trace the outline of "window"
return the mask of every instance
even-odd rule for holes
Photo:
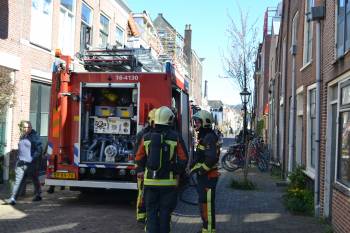
[[[304,30],[304,47],[303,45],[304,51],[304,56],[303,63],[305,64],[309,62],[310,62],[312,55],[312,40],[313,36],[312,35],[313,31],[311,17],[311,8],[313,4],[313,0],[306,0],[305,3]]]
[[[43,143],[47,143],[48,130],[49,116],[50,94],[51,87],[52,86],[36,82],[32,82],[31,85],[30,108],[30,120],[32,124],[33,129],[37,131],[41,138]]]
[[[308,111],[308,129],[307,127],[308,133],[308,141],[307,145],[308,149],[307,154],[307,165],[306,170],[314,174],[316,153],[316,145],[317,147],[316,140],[316,126],[317,128],[316,121],[316,89],[314,88],[308,90],[308,107],[307,105]]]
[[[109,20],[106,16],[102,15],[100,15],[100,27],[99,40],[100,38],[99,46],[102,47],[106,47],[108,42],[109,28]]]
[[[53,0],[32,0],[31,11],[31,23],[30,40],[32,43],[47,49],[51,49],[52,23],[52,14]]]
[[[337,37],[337,42],[336,46],[337,52],[337,57],[344,55],[345,51],[349,50],[350,48],[350,0],[337,0],[337,33],[336,31]]]
[[[119,46],[123,46],[124,44],[124,30],[118,26],[116,28],[116,42]]]
[[[304,134],[303,127],[303,114],[304,100],[304,96],[302,90],[301,88],[301,90],[298,94],[297,92],[296,113],[296,131],[295,135],[296,135],[295,141],[296,139],[295,145],[296,149],[295,154],[296,152],[296,162],[298,165],[302,165],[302,149],[304,145],[303,138],[303,132]]]
[[[81,15],[81,21],[80,40],[80,52],[82,52],[87,49],[91,45],[92,37],[92,11],[89,7],[88,5],[83,2],[82,4]]]
[[[336,178],[337,176],[337,181],[346,186],[350,188],[350,85],[349,80],[343,84],[341,84],[340,89],[340,100],[339,123],[338,146],[337,167],[337,171]]]
[[[60,13],[59,35],[59,46],[61,49],[63,54],[65,54],[73,56],[74,52],[74,12],[75,0],[61,0]]]
[[[297,26],[298,16],[298,12],[294,15],[292,23],[292,41],[291,39],[292,46],[295,45],[297,45]]]

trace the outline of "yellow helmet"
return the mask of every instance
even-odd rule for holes
[[[198,111],[198,112],[194,114],[193,118],[194,120],[197,119],[201,120],[202,124],[202,127],[205,128],[211,128],[212,126],[213,120],[214,122],[213,117],[211,113],[205,110],[202,110]]]
[[[155,117],[155,113],[157,109],[155,108],[153,108],[153,109],[149,111],[148,116],[147,122],[148,121],[151,125],[153,121],[154,123]]]
[[[172,125],[174,120],[175,116],[171,109],[165,106],[163,106],[159,108],[155,111],[155,118],[154,120],[155,124],[162,125]]]

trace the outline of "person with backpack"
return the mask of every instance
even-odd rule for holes
[[[179,133],[172,129],[173,121],[175,117],[170,108],[165,106],[158,108],[155,112],[155,120],[154,118],[155,127],[152,131],[145,134],[136,153],[137,173],[144,176],[144,184],[146,211],[147,218],[146,225],[146,232],[151,233],[170,233],[170,228],[171,214],[175,208],[177,203],[177,193],[178,177],[185,172],[188,159],[188,154],[183,140]]]
[[[13,188],[11,197],[5,200],[5,204],[16,205],[16,200],[22,187],[25,185],[26,179],[29,175],[33,181],[34,189],[34,196],[33,201],[41,201],[41,185],[39,181],[39,177],[38,171],[42,153],[42,145],[41,140],[39,136],[36,131],[32,129],[31,121],[21,121],[20,126],[21,136],[18,145],[18,154],[16,166],[15,171],[16,176],[15,181]]]
[[[144,186],[143,182],[144,176],[143,178],[143,173],[139,173],[137,177],[137,183],[138,191],[136,207],[136,218],[137,222],[145,223],[146,217],[146,208],[144,200]],[[134,154],[136,154],[138,148],[144,135],[149,132],[154,128],[154,121],[156,108],[153,109],[148,112],[148,118],[145,126],[136,136],[136,140],[134,148]]]
[[[219,175],[217,163],[218,163],[220,154],[220,148],[217,135],[212,128],[213,118],[210,112],[204,110],[200,110],[193,116],[194,126],[197,132],[197,144],[195,152],[194,161],[192,165],[191,172],[197,174],[197,179],[198,203],[203,224],[200,233],[215,233],[215,191]]]

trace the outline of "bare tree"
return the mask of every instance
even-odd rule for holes
[[[0,114],[3,114],[7,111],[5,110],[12,105],[14,101],[14,95],[15,87],[10,77],[6,74],[0,72]]]
[[[257,53],[257,29],[256,24],[257,20],[253,23],[249,25],[249,12],[244,13],[238,5],[239,13],[239,20],[237,23],[229,14],[230,24],[227,30],[229,39],[229,49],[223,55],[223,61],[226,79],[227,78],[231,79],[234,85],[243,91],[247,91],[252,92],[253,80],[253,73],[256,55]],[[246,134],[245,129],[247,129],[247,105],[252,105],[251,97],[250,100],[247,104],[243,104],[244,111],[245,111],[243,123],[243,142],[245,145],[245,156],[244,179],[247,182],[248,170],[248,163]]]

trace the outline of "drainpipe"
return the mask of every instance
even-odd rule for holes
[[[315,169],[314,192],[314,202],[315,214],[318,218],[320,215],[320,128],[321,124],[320,123],[321,113],[320,109],[321,95],[321,21],[324,17],[325,12],[324,10],[324,6],[317,6],[311,8],[312,14],[312,20],[316,22],[316,62],[315,60],[316,66],[316,136],[315,140],[317,145],[315,151],[316,154],[315,159]]]
[[[290,51],[292,55],[292,81],[291,85],[292,93],[290,107],[291,107],[290,116],[289,140],[289,147],[288,168],[288,172],[290,172],[293,170],[293,166],[295,146],[295,129],[294,131],[295,125],[295,112],[296,112],[295,108],[295,104],[296,88],[295,89],[296,83],[296,76],[295,72],[296,60],[296,55],[297,47],[295,43],[295,41],[293,41],[292,46]]]

